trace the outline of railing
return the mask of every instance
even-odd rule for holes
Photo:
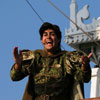
[[[80,100],[100,100],[100,97],[95,97],[97,98],[93,98],[83,99]]]

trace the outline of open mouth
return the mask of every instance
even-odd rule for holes
[[[49,46],[50,46],[54,43],[52,41],[48,41],[47,44]]]
[[[52,41],[48,41],[47,44],[52,44],[53,42]]]

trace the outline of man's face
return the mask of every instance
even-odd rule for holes
[[[41,41],[44,47],[44,49],[47,49],[45,50],[50,51],[56,49],[56,48],[58,45],[59,41],[53,29],[48,29],[44,31]]]

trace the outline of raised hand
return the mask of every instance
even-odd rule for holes
[[[91,53],[87,56],[82,56],[81,59],[82,65],[82,69],[83,71],[86,70],[86,69],[89,64],[90,60],[89,59],[92,55],[92,53]]]
[[[14,47],[13,51],[13,55],[15,63],[15,69],[19,69],[19,68],[21,64],[23,59],[21,50],[20,49],[18,54],[18,47],[16,47],[18,46]]]

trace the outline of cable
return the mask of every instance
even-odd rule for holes
[[[100,44],[93,39],[93,37],[90,37],[92,36],[87,33],[89,32],[86,32],[73,21],[64,13],[58,8],[50,1],[48,0],[49,3],[55,8],[62,14],[70,21],[78,28],[84,33],[93,41],[94,41],[94,43],[98,45],[100,48]]]
[[[43,23],[44,23],[43,19],[42,19],[35,9],[33,7],[29,1],[27,0],[26,1],[35,13],[41,21]]]

